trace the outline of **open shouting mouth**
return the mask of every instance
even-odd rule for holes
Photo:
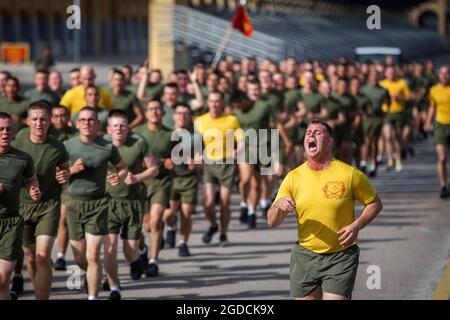
[[[311,140],[309,141],[308,142],[308,147],[309,151],[314,153],[315,152],[318,150],[317,142],[315,140]]]

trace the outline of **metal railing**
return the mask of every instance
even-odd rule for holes
[[[176,5],[174,8],[174,21],[173,26],[174,40],[185,45],[198,47],[213,52],[217,50],[224,34],[229,26],[230,22],[209,14],[190,8]],[[280,60],[286,56],[286,42],[275,37],[269,36],[255,30],[252,37],[245,37],[238,31],[233,31],[229,42],[225,50],[225,54],[229,54],[238,58],[252,56],[258,59],[265,58],[269,58],[275,60]]]

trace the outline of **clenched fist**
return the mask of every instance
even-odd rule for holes
[[[59,184],[63,184],[67,183],[70,175],[68,171],[69,170],[62,169],[58,167],[56,167],[56,175],[55,177],[57,181]]]
[[[30,196],[33,201],[38,201],[41,197],[41,192],[39,188],[32,186],[29,191]]]
[[[274,208],[281,211],[289,213],[294,211],[296,210],[296,206],[294,200],[290,197],[285,197],[280,199],[275,203]]]
[[[70,168],[70,173],[72,174],[76,174],[84,170],[85,168],[83,160],[80,158],[76,160]]]

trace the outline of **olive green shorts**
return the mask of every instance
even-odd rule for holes
[[[435,144],[441,144],[450,147],[450,125],[446,125],[435,122],[433,130],[433,137]]]
[[[172,182],[172,186],[170,200],[180,201],[182,203],[188,204],[195,205],[197,201],[198,179],[196,174],[185,176],[181,176],[173,177]]]
[[[143,200],[117,199],[111,199],[109,207],[108,224],[108,230],[109,234],[120,234],[122,239],[138,240],[141,234],[144,210]]]
[[[153,178],[148,181],[146,185],[147,189],[147,205],[151,206],[153,204],[160,204],[165,207],[169,208],[170,204],[170,195],[172,184],[172,178],[169,176],[158,178]]]
[[[83,200],[72,198],[67,205],[68,209],[67,222],[70,240],[83,240],[86,232],[93,235],[108,235],[108,224],[109,198],[105,198],[90,200]]]
[[[303,297],[309,294],[320,285],[323,292],[330,293],[350,298],[354,287],[359,261],[359,248],[356,244],[338,253],[317,254],[295,243],[291,251],[290,274],[291,297]]]
[[[377,139],[380,137],[382,129],[383,124],[383,120],[382,117],[375,116],[372,116],[368,117],[364,117],[363,122],[364,130],[364,134],[366,138],[373,139]]]
[[[56,237],[58,229],[60,216],[60,202],[52,199],[47,201],[35,203],[21,202],[19,212],[24,220],[23,245],[30,245],[35,243],[37,235],[45,235],[53,237]]]
[[[23,230],[23,218],[17,213],[13,215],[8,215],[8,217],[0,217],[0,259],[9,260],[18,260],[21,255],[22,250]]]
[[[203,183],[211,183],[218,184],[227,188],[231,189],[233,184],[233,180],[235,169],[235,164],[225,164],[227,163],[219,164],[214,163],[210,164],[204,164],[203,169]]]
[[[403,112],[400,112],[396,113],[387,113],[384,119],[384,124],[389,124],[394,127],[393,128],[398,130],[402,130],[406,123],[406,118]]]

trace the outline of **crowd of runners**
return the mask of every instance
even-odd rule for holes
[[[314,120],[326,123],[333,129],[334,157],[361,170],[369,177],[376,178],[378,167],[385,166],[387,171],[403,171],[403,159],[415,156],[414,144],[433,135],[437,154],[437,167],[442,199],[450,196],[447,184],[446,163],[450,137],[450,78],[448,66],[436,70],[432,61],[395,65],[392,58],[372,63],[358,63],[342,58],[326,63],[289,58],[280,62],[244,58],[240,62],[227,55],[214,71],[201,61],[190,70],[176,70],[165,77],[147,61],[135,70],[126,64],[109,70],[107,88],[96,85],[96,73],[92,66],[84,65],[69,72],[67,87],[59,70],[35,71],[35,88],[22,92],[19,79],[9,72],[0,70],[0,299],[14,298],[23,293],[22,267],[25,262],[37,299],[49,299],[51,291],[53,270],[66,270],[65,255],[70,242],[76,264],[86,272],[85,289],[89,299],[96,299],[101,287],[110,291],[109,299],[121,299],[117,255],[119,235],[123,242],[123,254],[130,266],[130,277],[137,282],[142,276],[157,277],[159,273],[159,254],[163,247],[178,248],[179,257],[190,256],[188,241],[192,227],[191,218],[199,198],[210,226],[201,237],[204,244],[210,244],[217,233],[220,246],[229,245],[227,233],[231,216],[230,201],[232,190],[236,187],[240,195],[239,221],[252,229],[257,228],[257,219],[265,219],[284,175],[305,161],[304,139],[309,122]],[[53,245],[57,245],[57,257],[51,257]],[[221,212],[217,219],[216,204]]]

